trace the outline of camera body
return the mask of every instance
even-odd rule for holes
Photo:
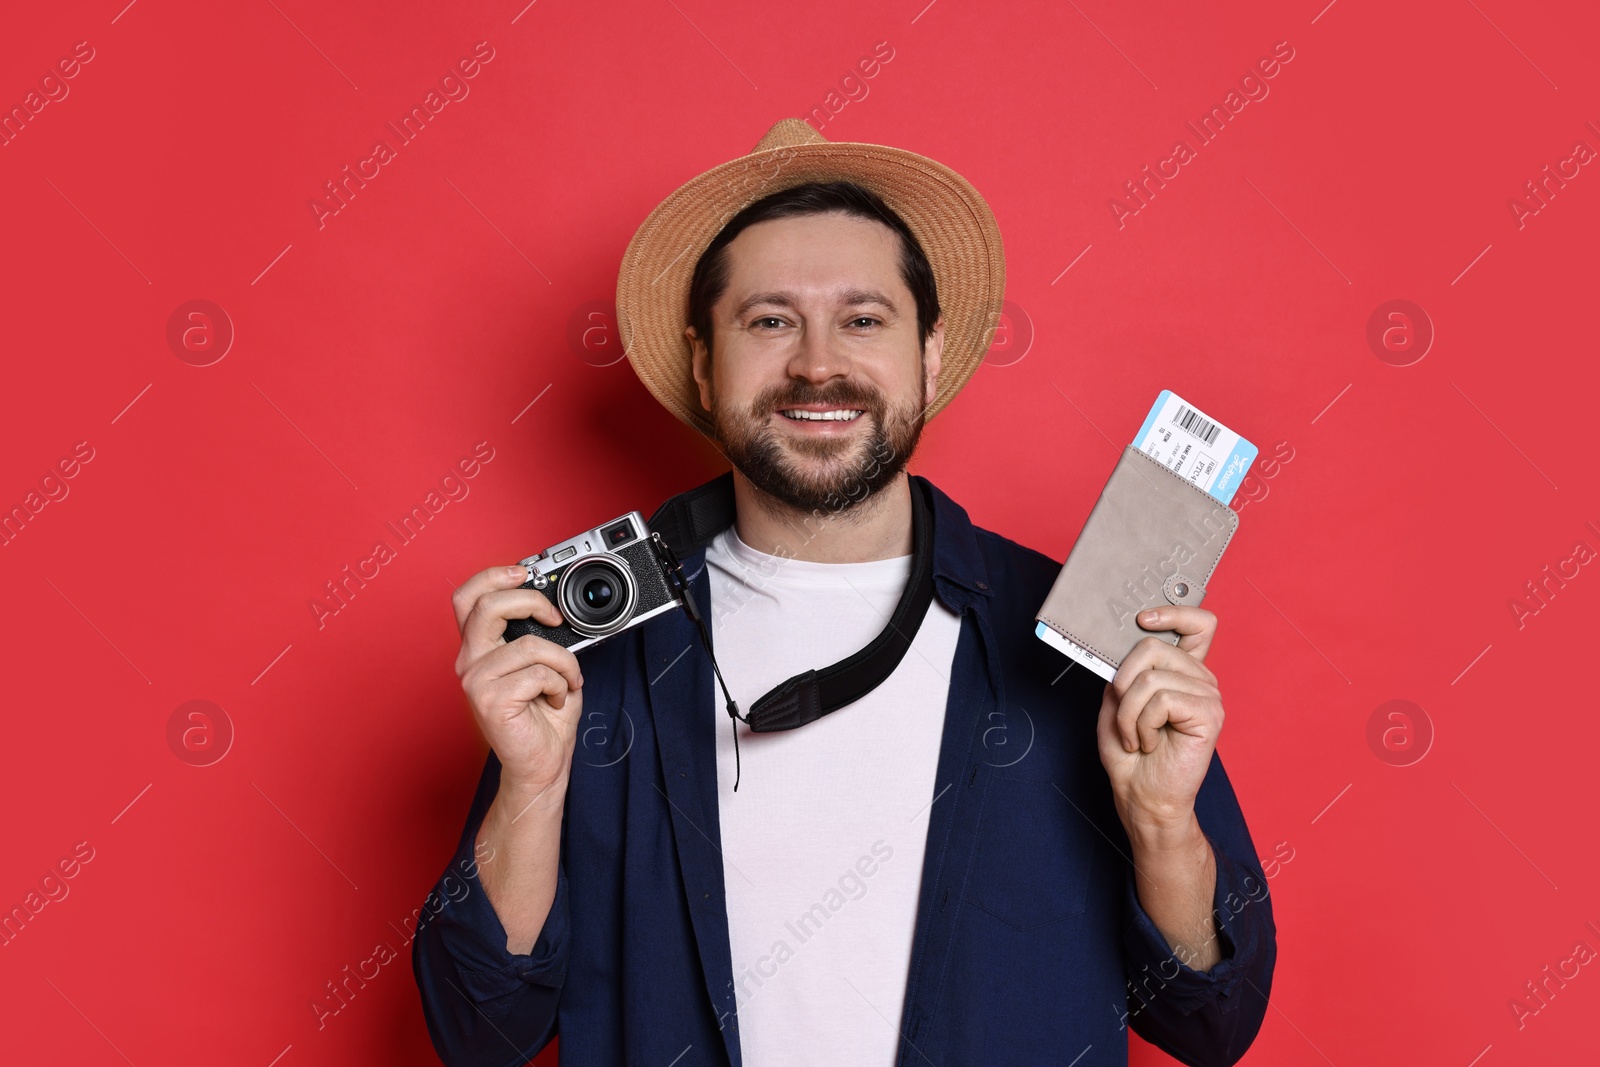
[[[530,633],[576,652],[680,606],[681,571],[677,560],[659,534],[650,531],[641,513],[633,511],[519,561],[528,571],[531,579],[518,588],[542,591],[560,611],[564,622],[552,628],[530,618],[508,620],[504,634],[507,643]]]

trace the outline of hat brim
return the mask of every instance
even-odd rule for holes
[[[689,288],[700,255],[732,216],[761,197],[809,181],[852,180],[876,193],[906,222],[930,261],[946,326],[935,398],[925,411],[925,422],[944,408],[975,372],[989,346],[1001,314],[1005,288],[1004,250],[993,213],[974,187],[953,170],[919,154],[893,147],[847,142],[819,142],[766,149],[719,165],[685,183],[659,204],[642,223],[627,247],[619,274],[616,303],[619,333],[627,356],[642,382],[669,411],[707,436],[715,437],[709,414],[701,406],[692,371],[692,348],[686,336]]]

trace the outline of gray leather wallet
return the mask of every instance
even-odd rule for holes
[[[1215,567],[1238,525],[1239,514],[1131,444],[1123,452],[1035,620],[1101,661],[1100,667],[1082,660],[1107,680],[1138,641],[1149,634],[1176,646],[1180,635],[1170,630],[1146,630],[1135,621],[1140,610],[1165,604],[1200,605]]]

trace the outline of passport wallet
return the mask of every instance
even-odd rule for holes
[[[1147,630],[1135,621],[1140,610],[1170,604],[1199,606],[1221,556],[1238,526],[1238,513],[1131,444],[1125,448],[1036,617],[1038,635],[1109,682],[1124,658],[1143,637],[1152,635],[1175,646],[1181,636],[1174,630]]]

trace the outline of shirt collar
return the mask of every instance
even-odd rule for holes
[[[919,475],[910,475],[911,480],[926,488],[933,505],[934,575],[936,596],[951,610],[960,613],[968,605],[993,595],[992,583],[977,539],[977,532],[966,511],[930,481]]]
[[[924,488],[932,505],[934,553],[933,562],[935,593],[945,606],[958,614],[968,606],[992,595],[993,585],[977,540],[976,529],[964,509],[925,477],[909,475],[914,486]],[[725,472],[715,478],[670,500],[653,514],[649,525],[673,543],[697,540],[699,531],[731,520],[731,472]],[[693,578],[703,564],[704,545],[682,556]],[[698,501],[686,507],[670,508],[668,504]]]

